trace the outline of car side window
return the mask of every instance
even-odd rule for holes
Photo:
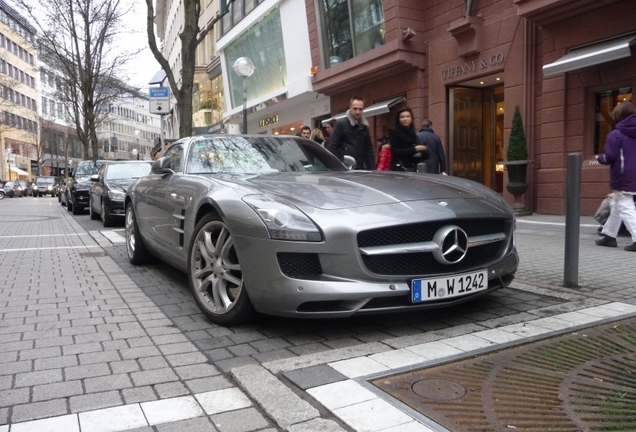
[[[167,150],[165,156],[169,161],[169,167],[175,172],[182,172],[181,165],[182,164],[183,146],[182,144],[175,143]]]

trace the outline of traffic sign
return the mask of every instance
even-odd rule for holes
[[[169,114],[169,87],[150,87],[149,90],[150,113],[155,114]]]

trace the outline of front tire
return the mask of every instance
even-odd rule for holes
[[[72,214],[74,215],[78,215],[82,214],[83,210],[82,208],[78,206],[74,203],[73,203],[71,207],[72,207]],[[71,202],[73,201],[71,197]]]
[[[101,201],[101,212],[100,214],[102,223],[104,227],[109,227],[113,226],[114,222],[112,217],[109,215],[104,203],[103,198]]]
[[[91,220],[95,220],[99,219],[100,215],[94,212],[93,207],[93,203],[92,194],[91,197],[89,199],[89,212],[90,218]]]
[[[131,264],[137,265],[143,264],[148,261],[149,256],[146,249],[140,234],[134,211],[132,207],[132,203],[128,203],[125,208],[125,230],[126,250],[128,258]]]
[[[189,266],[188,278],[195,301],[201,310],[212,322],[222,325],[232,325],[244,322],[252,317],[254,310],[247,293],[240,265],[232,236],[224,222],[213,215],[206,215],[197,225],[189,249],[188,268]]]

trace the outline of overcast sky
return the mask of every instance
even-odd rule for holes
[[[147,10],[145,1],[141,0],[133,1],[133,9],[127,17],[127,23],[131,32],[129,37],[124,37],[121,43],[122,47],[131,50],[144,48],[141,54],[132,59],[126,68],[125,73],[129,80],[130,84],[138,87],[144,89],[148,87],[148,83],[155,73],[160,69],[159,65],[150,50],[148,46],[146,31],[146,18]]]

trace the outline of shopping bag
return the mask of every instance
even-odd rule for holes
[[[390,147],[383,147],[380,151],[377,166],[377,170],[390,170],[391,166],[392,154]]]

